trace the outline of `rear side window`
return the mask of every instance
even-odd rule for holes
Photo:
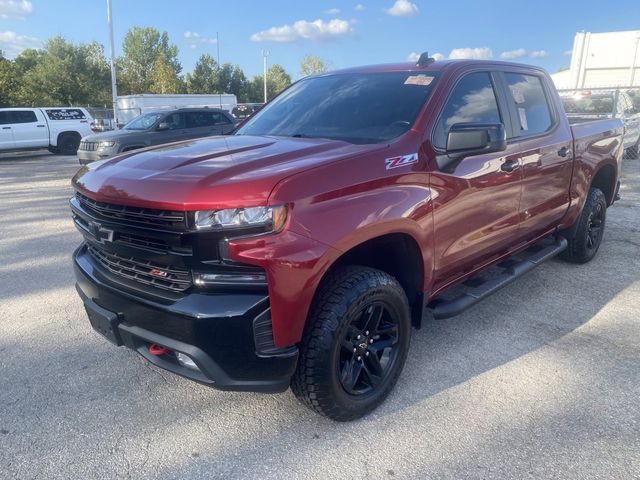
[[[77,120],[86,119],[86,116],[82,110],[78,109],[48,109],[46,111],[47,117],[51,120]]]
[[[214,123],[215,124],[228,124],[232,122],[223,114],[219,112],[214,112],[212,115]]]
[[[512,73],[505,73],[510,99],[514,102],[517,115],[516,124],[520,126],[520,134],[516,136],[526,136],[535,135],[547,131],[552,125],[552,117],[542,83],[539,77],[532,75],[527,75]]]
[[[30,123],[37,122],[36,114],[32,111],[7,111],[8,117],[8,123],[15,123],[13,124],[22,123]]]
[[[457,83],[445,105],[434,132],[433,143],[435,148],[445,150],[447,141],[448,132],[452,125],[459,123],[502,123],[492,82],[489,74],[485,72],[468,74]]]

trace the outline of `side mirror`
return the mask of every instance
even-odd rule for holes
[[[454,168],[462,159],[466,157],[502,151],[506,150],[507,144],[506,135],[506,131],[503,124],[458,123],[451,126],[447,138],[446,154],[438,159],[438,164],[441,170],[446,170]]]
[[[165,131],[170,129],[169,124],[166,122],[160,122],[156,128],[157,131]]]

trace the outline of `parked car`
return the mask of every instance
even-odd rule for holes
[[[231,112],[234,117],[239,120],[244,120],[248,118],[254,114],[262,108],[263,104],[254,103],[256,104],[239,104],[233,108]]]
[[[115,345],[125,345],[160,367],[218,389],[276,392],[290,387],[306,406],[337,421],[351,420],[370,412],[385,399],[397,381],[408,353],[412,326],[419,328],[424,317],[448,318],[467,309],[556,254],[573,263],[588,263],[597,253],[603,237],[607,209],[617,198],[624,126],[618,118],[570,125],[548,73],[537,67],[490,61],[436,61],[423,54],[418,63],[355,68],[300,80],[268,104],[233,135],[159,147],[81,168],[73,179],[72,218],[85,240],[73,255],[77,286],[92,326]],[[543,302],[534,292],[522,301]]]
[[[227,111],[211,108],[200,108],[196,109],[180,109],[166,110],[148,113],[141,115],[127,123],[122,129],[94,134],[82,138],[78,152],[79,164],[84,165],[93,161],[110,158],[120,153],[127,152],[150,146],[213,135],[224,135],[230,133],[235,127],[235,120]]]
[[[91,133],[90,125],[92,118],[88,111],[83,108],[71,107],[55,107],[51,108],[0,108],[0,151],[14,151],[42,149],[46,148],[53,153],[61,153],[65,155],[75,155],[82,137]]]
[[[637,156],[640,143],[640,109],[634,105],[634,99],[625,91],[621,90],[601,91],[580,90],[564,93],[561,98],[565,111],[570,120],[574,123],[601,118],[620,118],[625,126],[625,131],[623,143],[628,154],[633,157]]]

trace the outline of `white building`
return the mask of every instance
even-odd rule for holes
[[[557,88],[563,89],[609,87],[623,87],[640,86],[640,30],[635,31],[609,32],[602,33],[580,32],[575,35],[571,60],[571,66],[569,70],[556,73],[551,75]]]

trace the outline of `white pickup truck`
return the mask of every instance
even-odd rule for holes
[[[0,152],[6,151],[33,150],[46,148],[53,153],[59,153],[67,155],[75,155],[82,137],[92,134],[90,126],[93,119],[87,110],[77,107],[54,107],[50,108],[0,108]]]

